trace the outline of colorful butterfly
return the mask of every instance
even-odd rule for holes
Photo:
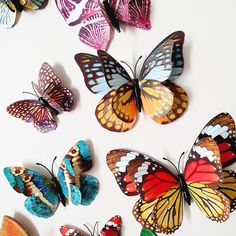
[[[88,229],[91,236],[97,236],[95,235],[102,236],[120,236],[121,234],[121,230],[122,220],[120,216],[114,216],[106,223],[104,227],[98,235],[98,232],[96,232],[95,233],[97,222],[94,227],[93,232],[85,225],[87,229]],[[77,230],[69,226],[62,226],[60,229],[61,235],[64,236],[84,236],[84,234],[79,230]]]
[[[13,218],[5,215],[6,216],[3,216],[2,226],[0,230],[0,235],[3,236],[9,236],[13,235],[18,236],[28,236],[28,235],[24,228]]]
[[[103,0],[102,3],[98,0],[80,0],[76,1],[70,0],[56,0],[56,4],[58,9],[64,18],[68,25],[72,26],[80,24],[82,25],[79,32],[79,37],[81,41],[87,45],[92,47],[98,50],[106,50],[108,46],[113,35],[113,26],[120,33],[119,21],[133,26],[147,30],[151,29],[150,14],[150,10],[151,0]]]
[[[74,97],[71,91],[61,85],[61,81],[56,75],[50,65],[46,63],[43,63],[40,69],[39,76],[38,85],[31,83],[36,94],[28,93],[35,96],[38,98],[37,100],[33,99],[22,100],[14,103],[10,105],[7,109],[8,113],[15,117],[19,118],[26,122],[33,122],[34,127],[39,131],[45,133],[56,129],[57,125],[56,121],[54,117],[63,112],[64,111],[70,111],[72,107],[74,101]]]
[[[90,205],[97,195],[98,189],[98,182],[94,177],[87,175],[83,175],[83,173],[91,169],[92,165],[92,160],[88,145],[85,141],[79,141],[70,149],[64,158],[60,166],[56,177],[53,172],[54,159],[51,172],[47,167],[39,163],[36,164],[42,166],[51,174],[51,179],[50,179],[39,172],[21,167],[8,167],[4,168],[4,173],[12,188],[18,193],[22,193],[27,197],[24,204],[27,210],[32,214],[39,217],[47,218],[52,216],[55,212],[60,202],[65,206],[67,201],[71,202],[75,205]]]
[[[223,222],[227,220],[229,216],[230,208],[232,211],[232,205],[231,201],[226,194],[222,191],[226,175],[223,173],[221,163],[221,154],[217,143],[210,137],[202,137],[204,128],[200,135],[190,151],[183,173],[180,170],[180,165],[181,157],[179,160],[178,169],[176,166],[177,175],[174,174],[162,164],[145,155],[127,150],[114,150],[107,154],[107,164],[114,175],[120,188],[126,195],[131,196],[140,194],[141,199],[134,205],[133,213],[137,221],[141,223],[144,227],[149,229],[154,232],[159,232],[167,234],[172,233],[179,228],[182,223],[183,213],[183,199],[190,205],[193,200],[204,214],[211,220],[219,222]],[[227,131],[224,127],[224,133],[218,130],[218,134],[226,138]],[[235,193],[235,178],[234,180],[234,195]]]
[[[83,73],[86,85],[91,92],[96,93],[107,93],[99,103],[96,109],[96,116],[101,126],[111,131],[118,132],[125,132],[133,127],[137,118],[137,112],[143,110],[155,121],[162,124],[167,124],[177,119],[185,110],[187,106],[187,93],[180,87],[171,81],[182,73],[184,64],[182,49],[184,41],[184,34],[181,30],[173,33],[163,40],[151,53],[144,62],[139,77],[136,72],[138,60],[135,66],[134,72],[130,67],[133,74],[133,78],[131,78],[124,68],[113,58],[109,54],[104,51],[98,51],[98,56],[82,53],[75,55],[75,59]]]
[[[46,4],[47,0],[1,0],[0,3],[0,28],[8,28],[12,27],[15,23],[17,15],[17,11],[20,12],[21,12],[25,9],[33,10],[37,10],[41,8]]]

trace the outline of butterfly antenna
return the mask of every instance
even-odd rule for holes
[[[92,236],[93,236],[93,233],[92,232],[86,224],[83,225],[87,228],[87,229],[91,235]]]
[[[134,71],[128,63],[124,61],[121,61],[121,63],[124,63],[131,71],[135,79],[135,76]]]
[[[134,71],[135,77],[137,74],[137,66],[139,62],[142,57],[143,56],[140,56],[137,61],[135,65]]]
[[[166,161],[167,161],[173,165],[177,172],[177,173],[181,173],[179,171],[173,162],[166,158],[162,158]]]
[[[178,169],[180,172],[180,162],[185,153],[186,152],[183,152],[180,157],[178,163]]]
[[[93,236],[95,236],[96,225],[97,226],[98,225],[98,221],[97,221],[94,226],[93,232]]]
[[[39,96],[35,88],[33,81],[31,81],[31,84],[34,91],[37,97],[39,98]]]
[[[52,163],[51,168],[51,173],[54,174],[54,165],[55,161],[57,158],[57,156],[55,156]]]
[[[49,172],[52,177],[54,177],[51,171],[44,165],[40,163],[36,163],[36,165],[42,166],[44,168]]]

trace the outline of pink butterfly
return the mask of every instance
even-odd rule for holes
[[[37,97],[37,99],[29,99],[18,101],[13,103],[7,107],[7,112],[13,116],[19,118],[28,123],[33,122],[34,127],[41,132],[45,133],[56,129],[57,125],[56,123],[55,116],[56,116],[64,111],[70,111],[72,107],[74,101],[74,97],[71,91],[61,85],[61,81],[56,75],[51,67],[48,63],[43,63],[40,69],[38,83],[37,85],[32,82],[33,87],[35,91],[35,94],[31,94]]]
[[[104,0],[101,4],[100,0],[56,0],[56,4],[60,12],[64,18],[68,25],[73,26],[81,23],[81,27],[79,33],[79,37],[82,42],[98,50],[106,50],[109,44],[113,34],[113,30],[114,26],[120,33],[119,21],[140,28],[147,30],[151,29],[150,14],[150,10],[151,0]]]

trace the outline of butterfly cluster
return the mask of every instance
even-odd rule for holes
[[[113,35],[113,27],[120,31],[119,21],[131,25],[135,27],[140,28],[147,30],[151,29],[150,14],[150,10],[151,0],[103,0],[102,2],[99,0],[85,0],[81,1],[65,0],[56,0],[56,4],[58,9],[64,18],[68,25],[72,26],[77,25],[81,25],[79,32],[79,39],[84,43],[98,50],[106,50],[108,46]]]
[[[187,95],[183,88],[173,83],[173,80],[183,72],[184,62],[182,50],[184,41],[184,34],[181,30],[171,34],[160,43],[156,47],[146,59],[144,62],[139,75],[137,73],[137,62],[134,71],[130,68],[132,72],[132,78],[127,72],[114,58],[104,51],[98,50],[98,56],[82,53],[75,55],[75,59],[81,70],[84,76],[85,83],[88,89],[94,93],[103,93],[107,94],[101,100],[96,108],[95,114],[98,121],[105,129],[116,132],[125,132],[133,127],[137,119],[137,113],[143,111],[151,117],[156,122],[163,124],[169,123],[177,119],[186,109],[188,100]]]
[[[96,228],[97,224],[96,223],[92,232],[86,225],[85,225],[89,232],[91,236],[120,236],[121,234],[121,230],[122,220],[120,216],[117,215],[113,217],[108,221],[100,232],[101,233],[96,232]],[[84,236],[83,232],[81,230],[73,228],[74,227],[68,226],[62,226],[60,229],[60,231],[62,236]]]
[[[63,87],[59,78],[54,72],[51,66],[47,63],[43,63],[40,69],[39,75],[38,84],[32,83],[35,94],[31,94],[38,98],[36,99],[29,99],[18,101],[13,103],[7,108],[7,112],[13,116],[19,118],[28,123],[32,122],[35,128],[39,131],[44,133],[57,129],[57,124],[55,118],[56,116],[64,111],[70,111],[73,105],[74,101],[74,96],[72,91],[67,88]]]
[[[181,157],[179,160],[178,169],[172,162],[167,159],[176,169],[177,175],[171,171],[161,163],[147,156],[140,153],[121,149],[113,150],[107,154],[107,162],[108,166],[114,175],[119,186],[123,193],[129,196],[140,195],[140,199],[136,203],[133,209],[133,213],[136,220],[144,227],[149,229],[154,232],[160,232],[166,234],[174,233],[182,224],[183,216],[183,207],[184,199],[190,205],[193,200],[202,212],[210,219],[217,222],[223,222],[227,220],[230,212],[236,210],[236,174],[232,171],[223,169],[236,161],[236,147],[235,124],[231,116],[227,113],[221,113],[215,117],[205,126],[196,140],[187,158],[183,173],[180,170]]]
[[[17,12],[21,12],[26,9],[31,10],[37,10],[43,7],[47,2],[47,0],[1,0],[0,3],[0,28],[8,28],[12,27],[15,23],[17,16]]]
[[[65,206],[67,202],[71,202],[76,206],[80,204],[85,206],[90,205],[97,195],[98,189],[98,181],[93,177],[89,175],[84,175],[83,173],[91,169],[92,165],[92,160],[88,145],[85,141],[79,141],[69,150],[60,165],[57,175],[54,175],[53,166],[51,171],[46,167],[38,162],[37,164],[42,166],[51,174],[51,178],[46,177],[46,176],[38,171],[32,170],[22,167],[4,167],[4,173],[11,186],[16,192],[24,194],[27,197],[24,204],[26,209],[32,214],[39,217],[47,218],[52,216],[55,212],[60,202]]]

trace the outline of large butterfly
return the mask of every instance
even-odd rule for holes
[[[82,42],[98,50],[106,50],[109,44],[113,34],[113,26],[120,32],[119,21],[126,23],[133,26],[147,30],[151,29],[150,16],[150,10],[151,0],[102,0],[102,4],[100,0],[80,0],[76,1],[72,0],[56,0],[56,4],[58,9],[64,18],[68,25],[72,26],[82,24],[79,33],[79,37]]]
[[[57,125],[55,118],[56,116],[64,111],[70,111],[72,107],[74,100],[74,96],[70,90],[62,86],[60,79],[56,75],[51,67],[48,63],[43,63],[40,69],[38,83],[38,85],[32,82],[32,85],[35,91],[35,94],[31,94],[37,97],[37,99],[32,99],[22,100],[14,103],[10,105],[7,109],[8,113],[15,117],[19,118],[26,122],[33,122],[34,127],[41,132],[45,133],[56,129]]]
[[[120,216],[116,215],[117,216],[112,217],[105,225],[101,231],[100,233],[96,232],[96,225],[97,225],[96,223],[92,232],[86,225],[85,225],[89,232],[91,236],[120,236],[121,234],[121,230],[122,220]],[[72,228],[71,226],[62,226],[60,229],[60,231],[62,236],[86,236],[80,230]]]
[[[33,10],[37,10],[41,8],[46,4],[47,0],[1,0],[0,3],[0,28],[8,28],[12,27],[15,23],[17,14],[17,10],[19,12],[21,12],[25,9]]]
[[[92,160],[88,145],[85,141],[79,141],[70,149],[64,158],[59,168],[57,176],[54,175],[53,170],[53,162],[51,171],[38,162],[37,164],[42,166],[50,173],[51,177],[50,179],[37,171],[28,169],[21,167],[8,167],[4,168],[4,173],[11,186],[16,192],[24,194],[27,197],[24,204],[27,210],[32,214],[39,217],[47,218],[52,216],[55,212],[60,202],[65,206],[67,201],[71,202],[75,205],[89,205],[96,197],[98,190],[98,182],[94,177],[82,174],[92,168]]]
[[[181,30],[173,33],[163,40],[151,53],[144,62],[139,77],[137,74],[137,62],[134,71],[130,68],[134,76],[131,78],[124,68],[112,57],[104,51],[98,51],[98,56],[82,53],[75,55],[75,59],[83,73],[86,85],[91,92],[96,93],[107,93],[99,103],[96,109],[96,116],[101,126],[111,131],[120,132],[124,132],[132,128],[136,121],[138,111],[143,110],[147,114],[155,121],[162,124],[167,124],[177,119],[185,110],[187,106],[187,93],[180,87],[171,81],[182,73],[184,64],[182,49],[184,41],[184,34]]]
[[[220,160],[220,152],[217,144],[211,137],[204,137],[194,144],[189,154],[183,173],[180,170],[180,166],[176,167],[177,175],[172,172],[159,162],[155,161],[149,157],[139,153],[126,150],[114,150],[107,154],[107,162],[109,167],[115,176],[118,184],[123,192],[127,195],[135,195],[139,194],[141,198],[138,201],[134,206],[133,213],[137,221],[141,223],[143,227],[147,228],[154,232],[158,232],[170,234],[179,228],[182,223],[183,215],[183,206],[184,200],[190,205],[192,200],[196,203],[200,210],[211,220],[219,222],[223,222],[228,219],[230,210],[230,203],[227,197],[217,190],[217,186],[223,182],[222,168]]]
[[[14,218],[5,215],[4,217],[3,215],[2,225],[0,231],[0,235],[3,236],[9,236],[13,235],[18,236],[28,236],[27,232],[25,230],[22,225],[20,225]]]

